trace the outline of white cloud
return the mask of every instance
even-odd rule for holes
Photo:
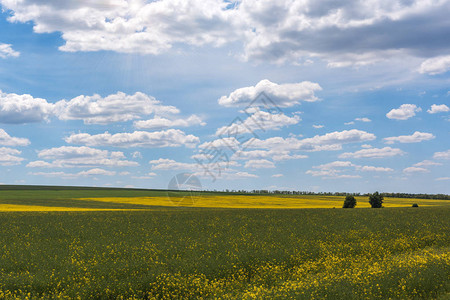
[[[450,110],[450,109],[447,105],[443,104],[439,105],[435,104],[433,104],[430,109],[427,110],[428,113],[432,114],[444,112],[449,112]]]
[[[7,132],[0,128],[0,145],[7,146],[14,146],[12,147],[19,146],[26,146],[30,144],[30,142],[28,139],[24,138],[11,137]]]
[[[222,179],[226,180],[230,180],[252,178],[256,178],[259,176],[245,172],[243,172],[230,168],[230,166],[236,166],[237,164],[233,162],[221,161],[214,162],[213,167],[214,169],[209,170],[211,174],[202,166],[197,163],[188,163],[178,162],[174,160],[170,159],[161,158],[159,159],[150,161],[152,171],[153,170],[183,170],[187,171],[192,172],[197,176],[207,179],[212,179],[216,177]]]
[[[313,128],[319,129],[324,127],[324,125],[313,125],[312,124]]]
[[[439,74],[444,73],[450,70],[450,55],[445,55],[447,56],[441,56],[435,57],[428,59],[423,62],[422,63],[420,67],[419,72],[423,74],[426,73],[426,74],[435,75]]]
[[[335,161],[317,166],[313,166],[313,169],[320,169],[318,170],[309,170],[305,173],[311,175],[315,177],[320,176],[324,178],[361,178],[361,176],[357,174],[344,174],[343,171],[362,171],[367,172],[365,171],[374,172],[390,172],[395,171],[390,168],[370,166],[362,166],[354,164],[349,161]]]
[[[392,119],[402,120],[406,120],[414,116],[415,116],[416,112],[420,112],[422,109],[413,104],[403,104],[397,109],[393,109],[389,112],[386,114],[387,118]]]
[[[195,147],[195,145],[199,143],[199,138],[192,135],[186,135],[183,131],[176,129],[168,129],[170,130],[152,132],[138,131],[131,133],[121,133],[111,134],[107,132],[101,134],[93,135],[86,133],[73,134],[65,139],[66,143],[77,144],[82,144],[88,146],[103,146],[122,147],[126,148],[133,147],[147,147],[151,148],[174,147],[186,146],[190,148]]]
[[[0,43],[0,58],[14,57],[18,57],[20,54],[20,52],[13,50],[11,44],[8,44]]]
[[[121,152],[112,152],[105,150],[101,150],[84,146],[80,147],[73,147],[63,146],[61,147],[42,150],[38,152],[38,157],[46,160],[50,160],[50,162],[41,160],[29,162],[26,167],[37,168],[53,168],[74,167],[101,166],[118,167],[139,166],[137,162],[126,160],[124,154]]]
[[[404,143],[416,143],[433,139],[436,137],[433,134],[429,133],[425,133],[416,131],[411,135],[406,135],[394,137],[390,137],[384,138],[385,143],[388,144],[394,144],[395,142]]]
[[[144,53],[157,54],[169,51],[174,45],[215,46],[236,42],[244,49],[244,58],[260,61],[306,63],[319,58],[325,60],[329,67],[362,66],[397,56],[433,57],[438,53],[448,52],[447,23],[448,1],[359,1],[353,0],[340,2],[332,1],[309,1],[291,0],[269,1],[247,0],[235,2],[216,0],[202,0],[118,1],[112,0],[100,3],[93,1],[48,1],[26,0],[22,1],[2,0],[3,9],[12,10],[9,22],[32,22],[36,33],[60,32],[66,43],[59,48],[63,51],[94,51],[107,50],[129,53]],[[443,56],[424,62],[421,71],[432,73],[444,72],[448,67]]]
[[[333,169],[337,167],[351,167],[355,166],[354,164],[349,161],[336,161],[329,163],[320,165],[318,166],[313,166],[313,168],[316,168],[324,170],[331,169]]]
[[[305,159],[309,157],[307,155],[293,154],[277,154],[271,157],[275,161],[281,161],[297,159]]]
[[[192,126],[197,125],[205,126],[207,124],[201,120],[201,118],[195,115],[192,115],[186,119],[182,119],[178,118],[174,120],[169,119],[156,116],[155,118],[147,120],[134,121],[134,127],[141,129],[160,129],[178,127],[188,127]]]
[[[365,117],[361,118],[355,118],[355,121],[367,122],[371,122],[371,119],[367,118],[368,117]]]
[[[243,145],[250,148],[255,148],[272,149],[278,151],[300,150],[305,151],[334,151],[342,149],[342,144],[354,143],[373,140],[376,138],[374,134],[359,130],[353,129],[351,130],[346,130],[339,132],[338,131],[325,134],[326,135],[317,135],[311,138],[299,139],[291,137],[285,139],[281,137],[273,137],[265,140],[253,139]]]
[[[421,167],[434,166],[438,166],[443,164],[441,163],[439,163],[428,160],[424,160],[424,161],[417,163],[412,166],[417,167]]]
[[[15,149],[3,147],[0,147],[0,165],[3,166],[8,166],[17,165],[21,163],[24,159],[18,156],[19,155],[21,154],[21,151]]]
[[[244,167],[247,168],[255,169],[268,168],[275,168],[275,167],[274,163],[268,160],[264,159],[260,159],[256,160],[250,160],[246,162]]]
[[[245,151],[239,150],[232,155],[231,160],[248,160],[257,159],[270,158],[275,161],[280,161],[296,159],[303,159],[309,157],[305,155],[295,154],[291,154],[290,151],[264,150],[257,150]]]
[[[441,181],[450,180],[450,177],[442,177],[434,179],[437,181]]]
[[[448,151],[439,152],[435,152],[433,156],[433,158],[438,159],[450,159],[450,150],[446,150]]]
[[[270,177],[276,178],[279,178],[285,176],[282,174],[275,174]]]
[[[359,175],[354,175],[344,174],[340,173],[342,172],[341,170],[331,169],[322,169],[320,170],[309,170],[305,172],[305,173],[310,175],[314,177],[319,177],[331,179],[334,178],[338,179],[341,178],[349,178],[347,179],[356,178],[361,178],[361,176]]]
[[[222,96],[218,101],[219,104],[223,106],[245,106],[251,103],[263,92],[277,107],[290,107],[299,104],[301,100],[311,102],[319,100],[315,95],[315,92],[322,90],[319,84],[307,81],[299,83],[277,84],[266,79],[261,81],[254,86],[240,88],[234,91],[228,96]]]
[[[415,173],[426,173],[430,172],[430,171],[424,168],[418,167],[408,167],[403,170],[403,172],[408,174]]]
[[[391,168],[383,167],[367,166],[363,166],[357,169],[360,169],[358,170],[365,171],[382,172],[390,172],[395,171]]]
[[[68,101],[62,100],[56,103],[56,113],[61,120],[83,120],[85,124],[107,124],[115,122],[123,122],[142,118],[143,116],[155,113],[157,114],[166,113],[174,114],[179,113],[178,109],[172,106],[165,106],[159,101],[152,97],[140,92],[138,92],[133,95],[128,95],[122,92],[119,92],[103,98],[99,95],[87,96],[82,95]]]
[[[178,162],[174,160],[170,159],[161,158],[156,160],[152,160],[149,162],[152,166],[151,169],[154,170],[187,170],[192,172],[201,169],[201,165],[200,167],[197,163],[186,163]]]
[[[102,169],[96,168],[85,171],[82,171],[77,174],[80,176],[93,176],[100,175],[109,176],[113,176],[117,173],[114,171],[109,171]]]
[[[77,173],[53,172],[32,172],[28,173],[28,174],[36,176],[53,177],[57,177],[65,179],[71,179],[83,176],[87,177],[88,176],[99,176],[97,175],[106,176],[112,176],[116,175],[116,172],[112,171],[108,171],[103,169],[95,168],[96,169],[91,169],[86,171],[82,171]]]
[[[299,116],[295,114],[292,118],[282,113],[273,114],[268,112],[262,111],[257,111],[243,121],[235,122],[230,125],[221,127],[216,131],[216,135],[219,136],[230,134],[230,133],[237,134],[253,133],[258,130],[268,131],[269,130],[277,130],[284,126],[288,126],[296,124],[301,120]]]
[[[397,148],[385,147],[383,148],[372,148],[364,149],[354,152],[349,152],[343,153],[338,157],[341,158],[380,158],[391,157],[399,155],[403,155],[406,153],[405,152]]]
[[[229,148],[234,150],[238,150],[240,146],[240,143],[236,138],[232,137],[227,137],[225,138],[217,139],[210,142],[206,142],[198,146],[201,149],[210,149]]]
[[[352,125],[356,123],[353,121],[348,122],[344,123],[344,125]]]
[[[5,93],[0,90],[0,122],[3,123],[19,124],[24,123],[29,123],[45,121],[53,114],[54,105],[41,98],[34,98],[30,95],[26,94],[20,95],[12,93]]]
[[[152,97],[140,92],[130,95],[120,92],[103,97],[99,95],[87,96],[81,95],[70,100],[71,101],[61,100],[51,104],[47,100],[40,98],[36,98],[27,94],[20,95],[12,93],[8,94],[0,91],[0,123],[14,123],[16,124],[49,121],[50,117],[56,117],[62,120],[83,120],[85,124],[106,124],[141,119],[151,114],[155,115],[154,119],[139,122],[137,126],[152,128],[156,126],[167,127],[171,126],[175,127],[188,126],[197,124],[204,125],[204,122],[194,115],[185,120],[181,119],[171,121],[171,120],[163,118],[159,115],[179,114],[179,110],[175,107],[162,105],[161,102]]]

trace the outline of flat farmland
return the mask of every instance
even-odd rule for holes
[[[450,290],[450,226],[448,201],[386,198],[384,209],[368,209],[366,197],[358,198],[358,209],[341,209],[344,197],[307,196],[270,196],[205,193],[195,194],[175,192],[168,197],[166,191],[63,188],[6,189],[0,190],[0,298],[167,299],[448,299]],[[418,203],[420,208],[412,208],[411,203]]]

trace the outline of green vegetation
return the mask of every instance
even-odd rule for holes
[[[0,191],[0,203],[7,205],[49,205],[46,207],[131,208],[136,210],[72,212],[0,212],[0,299],[9,298],[154,299],[353,299],[446,299],[450,292],[450,218],[450,206],[433,202],[436,206],[424,206],[417,210],[409,207],[377,209],[273,209],[161,207],[140,204],[86,200],[75,200],[70,197],[88,198],[103,197],[162,197],[162,191],[99,189],[80,189]],[[273,201],[271,197],[261,196],[261,201]],[[322,197],[310,195],[311,200]]]
[[[343,208],[353,208],[355,207],[357,203],[355,197],[351,195],[347,195],[344,202]]]
[[[372,208],[381,208],[383,207],[383,203],[384,197],[377,192],[373,193],[374,194],[369,195],[369,204],[370,204]]]

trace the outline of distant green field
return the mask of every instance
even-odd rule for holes
[[[389,207],[382,209],[272,209],[274,205],[299,205],[308,199],[314,203],[343,203],[343,197],[332,198],[308,197],[292,204],[292,197],[239,198],[246,196],[205,193],[199,203],[233,206],[232,197],[237,196],[234,208],[220,208],[147,204],[169,202],[166,191],[98,189],[38,188],[0,189],[0,207],[31,207],[30,211],[0,211],[0,298],[141,299],[450,299],[450,205],[436,200],[427,206],[415,198],[421,207]],[[52,208],[74,209],[79,211],[51,211]],[[258,202],[255,209],[241,207]],[[219,204],[212,202],[217,197]]]

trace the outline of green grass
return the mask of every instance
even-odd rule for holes
[[[389,299],[421,299],[446,298],[450,290],[450,228],[450,207],[422,207],[418,208],[353,209],[308,209],[286,210],[262,209],[221,209],[175,208],[153,211],[61,212],[1,212],[0,218],[0,298],[53,298],[114,299],[118,298],[195,299],[201,298],[246,299]]]

